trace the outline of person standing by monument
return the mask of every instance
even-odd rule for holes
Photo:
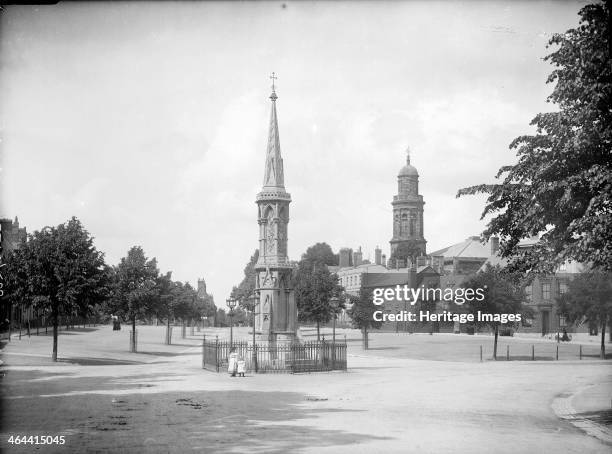
[[[228,373],[229,373],[231,377],[235,377],[237,372],[238,360],[238,356],[236,352],[236,347],[231,347],[230,352],[228,359]]]

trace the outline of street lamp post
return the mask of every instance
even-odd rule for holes
[[[256,312],[255,314],[256,307],[259,301],[260,295],[259,290],[255,289],[253,294],[249,298],[249,306],[251,310],[252,314],[252,341],[253,345],[252,350],[252,361],[255,372],[257,372],[258,368],[257,361],[256,338],[255,329],[255,318]]]
[[[226,304],[229,309],[230,325],[230,348],[232,347],[233,343],[233,319],[234,313],[233,311],[236,306],[237,302],[237,300],[232,297],[231,297],[226,300]]]
[[[332,307],[333,313],[333,328],[332,343],[335,347],[335,335],[336,327],[337,309],[339,306],[339,299],[336,297],[332,297],[330,300],[330,306]]]

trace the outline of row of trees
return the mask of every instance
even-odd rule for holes
[[[155,259],[148,259],[140,246],[133,246],[117,266],[108,266],[104,260],[104,254],[96,249],[92,238],[77,218],[73,217],[66,223],[36,231],[6,258],[5,276],[6,282],[6,298],[13,307],[27,308],[32,307],[51,321],[53,328],[53,360],[57,361],[59,317],[76,315],[84,317],[101,314],[109,315],[113,313],[130,322],[135,340],[136,322],[140,320],[166,319],[168,325],[172,319],[191,320],[206,316],[213,317],[217,310],[211,297],[199,298],[195,289],[188,283],[183,283],[171,280],[171,271],[161,275]]]

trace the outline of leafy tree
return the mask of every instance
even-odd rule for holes
[[[188,283],[175,282],[173,291],[174,301],[174,316],[180,319],[184,325],[190,320],[197,316],[197,309],[196,305],[198,299],[196,290]]]
[[[555,67],[546,82],[556,84],[548,100],[558,106],[558,111],[538,114],[530,123],[536,127],[536,134],[519,136],[510,144],[510,148],[516,150],[519,159],[517,164],[502,167],[495,178],[505,175],[501,184],[484,184],[459,190],[457,196],[480,193],[489,194],[482,217],[493,215],[483,235],[487,239],[494,235],[500,235],[500,254],[510,259],[508,265],[511,270],[550,272],[567,259],[590,264],[603,270],[612,271],[612,76],[610,32],[610,1],[584,6],[580,11],[580,25],[562,34],[556,34],[549,40],[549,46],[556,46],[556,50],[545,58]],[[529,249],[519,249],[519,240],[542,233],[539,244]]]
[[[116,282],[114,296],[115,304],[121,314],[131,322],[133,343],[131,347],[131,351],[136,351],[136,321],[144,319],[157,309],[155,304],[158,300],[158,292],[156,286],[159,272],[155,258],[148,260],[141,246],[134,246],[128,251],[127,256],[122,258],[116,269]]]
[[[254,291],[256,284],[256,279],[255,264],[257,263],[259,256],[259,251],[255,250],[244,270],[244,275],[243,279],[237,287],[233,287],[231,294],[232,297],[238,300],[241,306],[245,303],[247,299]]]
[[[374,312],[381,309],[374,304],[372,290],[362,286],[358,296],[350,295],[351,306],[347,312],[351,319],[352,327],[362,330],[362,337],[363,347],[366,351],[369,347],[369,339],[368,334],[371,329],[379,329],[382,325],[382,321],[378,321],[374,320]]]
[[[302,256],[301,261],[309,263],[312,267],[315,264],[323,264],[329,266],[334,266],[338,265],[338,257],[327,243],[323,242],[324,243],[318,243],[308,248]]]
[[[600,355],[601,359],[605,359],[605,337],[606,327],[612,320],[612,274],[595,271],[580,274],[568,283],[568,291],[557,298],[557,305],[559,313],[567,318],[570,323],[593,323],[601,327],[601,336]]]
[[[28,240],[8,258],[6,270],[8,296],[13,304],[32,306],[50,313],[53,329],[53,342],[52,359],[57,362],[58,340],[59,315],[70,315],[75,312],[83,314],[95,307],[109,296],[109,271],[104,262],[104,254],[96,250],[92,238],[77,218],[73,217],[67,222],[56,227],[47,227],[28,236]]]
[[[494,333],[494,345],[493,358],[497,360],[497,350],[500,321],[478,321],[478,313],[489,314],[521,314],[521,321],[532,315],[531,308],[523,304],[524,297],[520,273],[511,273],[498,265],[494,267],[488,264],[485,270],[478,273],[467,280],[462,284],[463,288],[473,290],[474,299],[465,303],[463,309],[474,316],[474,325],[481,327],[486,326],[492,329]],[[484,297],[483,301],[478,301],[478,291],[484,291]],[[509,321],[505,326],[514,327],[519,323]]]
[[[320,340],[320,324],[329,322],[339,309],[334,307],[331,303],[332,298],[338,298],[340,301],[340,307],[344,307],[341,296],[343,289],[338,282],[338,278],[336,274],[332,274],[324,264],[317,266],[311,267],[311,263],[307,260],[302,260],[295,275],[294,283],[295,287],[295,295],[298,311],[298,320],[306,322],[312,322],[316,323],[317,331],[317,340]]]
[[[413,264],[416,260],[416,256],[417,257],[421,255],[422,251],[418,244],[414,241],[410,240],[410,241],[399,243],[397,247],[393,252],[390,257],[389,264],[390,267],[395,267],[396,261],[401,260],[407,265],[409,259]]]
[[[218,307],[215,315],[214,326],[217,327],[225,327],[229,326],[229,318],[226,313],[224,309],[219,308]]]
[[[154,297],[155,312],[158,319],[165,318],[167,326],[167,335],[170,336],[170,326],[172,318],[174,317],[175,297],[173,292],[174,288],[174,284],[171,278],[171,272],[167,272],[166,274],[160,274],[155,280],[155,299]],[[170,337],[167,338],[167,343],[171,342]]]

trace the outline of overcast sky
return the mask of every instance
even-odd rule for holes
[[[7,6],[1,17],[0,86],[1,144],[1,217],[18,217],[30,232],[78,216],[110,263],[115,265],[132,245],[141,245],[149,256],[157,257],[161,271],[173,270],[173,278],[193,282],[204,276],[218,306],[223,306],[232,286],[240,283],[244,266],[258,244],[255,196],[262,186],[270,105],[270,72],[276,71],[280,136],[286,187],[292,196],[289,247],[290,258],[298,259],[308,246],[324,240],[334,248],[362,246],[367,259],[378,244],[387,255],[392,232],[391,199],[397,191],[396,176],[405,161],[405,148],[410,146],[425,202],[424,229],[430,253],[483,231],[480,219],[483,197],[454,198],[458,188],[491,181],[499,166],[516,162],[508,146],[514,137],[533,131],[528,124],[537,112],[554,109],[544,101],[552,88],[544,83],[552,68],[542,60],[550,34],[576,26],[581,2],[393,2],[145,3],[72,3],[53,6]]]

